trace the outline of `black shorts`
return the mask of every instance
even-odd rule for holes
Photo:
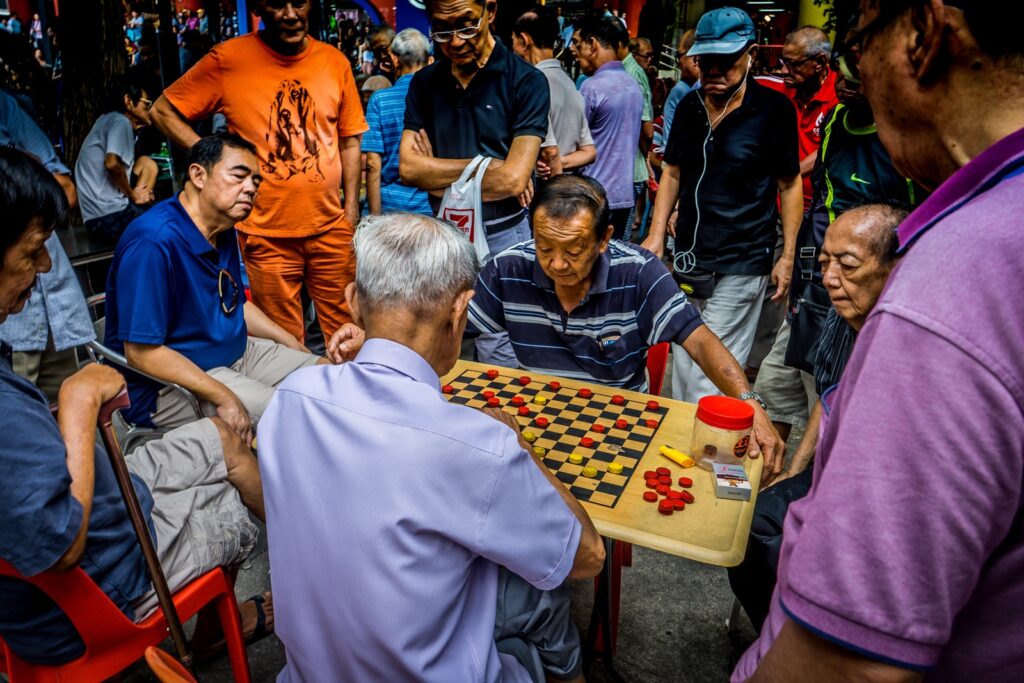
[[[144,212],[145,210],[130,202],[125,208],[117,212],[86,221],[84,224],[91,238],[96,241],[112,244],[116,244],[121,235],[130,223]]]

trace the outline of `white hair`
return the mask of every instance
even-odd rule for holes
[[[474,247],[458,229],[434,217],[408,213],[391,213],[377,216],[367,216],[360,222],[352,242],[356,257],[356,284],[361,306],[367,310],[406,309],[423,315],[449,306],[460,293],[473,288],[479,268]]]
[[[401,66],[408,68],[425,65],[431,49],[431,43],[425,35],[416,29],[412,28],[406,28],[398,33],[390,44],[390,50],[398,60]]]

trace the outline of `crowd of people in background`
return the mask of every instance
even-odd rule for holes
[[[986,116],[965,73],[1020,95],[1019,55],[984,9],[972,15],[936,0],[904,22],[906,3],[861,2],[861,23],[832,38],[818,26],[800,26],[787,35],[776,63],[767,63],[751,16],[731,6],[712,10],[677,38],[675,69],[662,70],[649,37],[630,35],[619,11],[564,12],[539,5],[517,17],[506,40],[495,35],[493,3],[476,0],[427,1],[430,34],[334,15],[319,41],[308,34],[310,1],[257,1],[262,30],[240,35],[233,14],[181,11],[172,18],[183,75],[162,89],[153,61],[153,17],[131,9],[123,24],[131,64],[73,161],[57,155],[31,96],[0,90],[0,147],[2,191],[24,225],[0,248],[26,254],[13,295],[0,290],[0,337],[14,364],[0,363],[0,418],[44,425],[17,448],[48,453],[47,467],[70,470],[49,479],[0,446],[0,470],[47,489],[51,505],[40,512],[30,499],[0,513],[0,555],[28,573],[81,564],[129,615],[143,616],[152,597],[106,472],[96,477],[95,538],[75,475],[93,454],[88,418],[125,383],[107,369],[77,369],[73,349],[97,338],[81,291],[54,231],[76,206],[89,236],[115,250],[107,282],[104,344],[126,358],[132,422],[164,431],[131,457],[140,495],[157,508],[160,560],[176,586],[211,567],[239,562],[255,544],[249,513],[268,525],[275,590],[240,605],[247,637],[276,628],[295,678],[462,680],[509,669],[571,681],[581,678],[580,646],[562,581],[597,574],[605,554],[589,515],[531,453],[508,418],[429,402],[460,353],[484,362],[646,392],[647,349],[671,342],[671,397],[686,401],[725,393],[755,410],[751,454],[765,460],[747,557],[729,576],[735,593],[762,635],[733,674],[737,681],[771,668],[784,681],[792,659],[819,660],[857,681],[872,666],[961,676],[984,659],[998,679],[1019,655],[996,654],[980,610],[1006,583],[1020,598],[1020,533],[980,517],[965,525],[903,495],[920,475],[952,498],[1020,503],[1020,478],[1020,363],[998,344],[1020,331],[1019,318],[980,305],[961,331],[924,292],[949,267],[957,280],[935,284],[951,302],[970,253],[1012,282],[1013,231],[992,229],[1000,248],[979,252],[963,226],[987,219],[969,204],[989,191],[1014,201],[1022,147],[1015,114],[990,120],[984,141],[957,125],[957,105]],[[922,398],[960,393],[971,397],[987,430],[964,428],[993,452],[1010,449],[1012,487],[992,472],[982,493],[955,490],[942,450],[978,451],[966,437],[929,421]],[[901,564],[876,577],[859,501],[873,499],[861,449],[910,448],[920,436],[941,477],[895,464],[902,477],[878,483],[891,497],[864,512]],[[31,599],[14,591],[0,602],[1,635],[25,657],[45,661],[75,656],[79,644],[46,609],[40,617],[62,648],[12,626],[10,605]],[[476,179],[480,214],[452,211],[450,188]],[[42,24],[11,16],[2,26],[41,52]],[[162,468],[185,453],[204,480],[162,482]],[[187,153],[180,194],[172,193],[165,141]],[[325,613],[313,588],[341,581],[350,599]],[[30,382],[61,403],[59,432]],[[444,481],[432,473],[462,450],[472,451]],[[218,524],[187,534],[192,516],[220,514]],[[788,464],[783,451],[798,426],[807,429]],[[871,607],[886,599],[906,606],[900,618]],[[1020,215],[986,198],[1008,227]],[[926,550],[915,524],[946,544]],[[971,285],[997,301],[995,279]],[[938,237],[924,233],[943,220],[957,224]],[[436,633],[464,634],[431,649]],[[213,553],[220,533],[238,541]],[[352,529],[335,548],[321,540]],[[261,424],[259,463],[251,447]],[[404,458],[412,440],[422,458]]]

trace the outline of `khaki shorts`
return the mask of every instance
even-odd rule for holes
[[[217,367],[209,370],[208,374],[231,389],[238,397],[249,413],[254,427],[269,403],[277,385],[295,370],[317,363],[320,358],[311,354],[295,350],[262,338],[248,337],[246,349],[242,357],[229,367]],[[158,396],[156,410],[150,418],[157,427],[175,427],[195,421],[195,415],[185,398],[177,391],[171,388],[164,388]],[[216,407],[209,402],[201,401],[201,407],[207,416],[216,416]]]
[[[255,547],[259,532],[234,486],[229,483],[219,431],[210,419],[204,419],[167,432],[161,439],[148,442],[133,451],[126,459],[129,471],[144,482],[151,492],[154,502],[151,518],[156,534],[157,553],[170,589],[176,590],[215,567],[241,563]],[[135,602],[136,616],[141,621],[157,604],[156,594],[151,591]]]
[[[772,421],[802,426],[806,422],[817,398],[814,377],[810,374],[784,364],[785,356],[790,337],[790,324],[784,321],[775,338],[775,342],[760,367],[754,388],[761,396],[767,406],[767,413]]]

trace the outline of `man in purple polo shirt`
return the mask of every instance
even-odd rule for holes
[[[639,86],[625,70],[616,53],[617,39],[622,29],[617,18],[588,16],[579,21],[570,47],[583,72],[589,77],[579,89],[585,104],[585,112],[597,152],[597,160],[585,169],[586,173],[597,179],[606,190],[614,239],[623,239],[627,232],[627,226],[635,201],[633,182],[634,161],[641,130],[641,119],[643,112],[643,96]]]
[[[367,340],[356,359],[339,371],[298,372],[281,386],[259,425],[259,439],[275,597],[275,629],[287,648],[287,665],[278,680],[425,681],[475,681],[582,680],[579,637],[571,621],[566,579],[596,576],[604,559],[604,546],[586,512],[561,483],[528,452],[514,418],[498,411],[488,414],[445,401],[438,381],[456,362],[478,268],[473,248],[455,228],[430,216],[391,214],[365,218],[356,234],[357,274],[346,294],[354,316],[366,330]]]
[[[847,47],[856,57],[880,136],[898,170],[934,192],[898,229],[902,259],[862,330],[838,390],[822,396],[826,406],[810,495],[790,507],[784,526],[778,584],[760,640],[742,657],[732,680],[777,681],[1005,681],[1018,679],[1024,669],[1024,425],[1024,359],[1019,351],[1024,332],[1021,239],[1024,229],[1024,49],[1018,34],[1024,12],[1019,4],[932,0],[862,0],[857,35]]]

